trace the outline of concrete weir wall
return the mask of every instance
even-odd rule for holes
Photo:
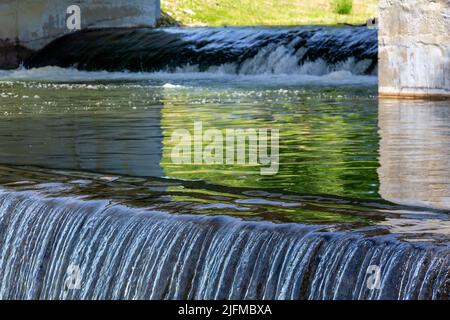
[[[80,8],[81,28],[120,27],[154,26],[160,16],[160,0],[0,0],[0,68],[15,68],[28,56],[34,51],[41,48],[53,40],[72,31],[67,28],[67,19],[71,16],[66,12],[69,6],[76,5]]]
[[[450,98],[450,0],[380,0],[379,37],[379,91],[381,96],[423,98]]]

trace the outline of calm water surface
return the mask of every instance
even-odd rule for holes
[[[109,197],[132,204],[162,209],[176,213],[221,214],[276,221],[354,225],[361,227],[377,225],[397,233],[408,233],[412,237],[432,235],[442,240],[449,237],[449,201],[450,109],[447,102],[401,102],[377,100],[376,78],[370,76],[352,77],[347,79],[321,78],[258,77],[240,77],[199,74],[184,75],[154,74],[89,73],[55,68],[45,68],[40,70],[4,72],[0,87],[0,159],[5,185],[20,181],[32,185],[56,180],[65,184],[85,178],[96,183],[71,185],[72,191],[99,197]],[[280,166],[278,175],[261,176],[259,166],[225,165],[176,165],[171,160],[171,134],[178,129],[193,130],[194,121],[202,121],[204,129],[251,128],[280,129]]]

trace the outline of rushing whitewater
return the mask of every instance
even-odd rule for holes
[[[84,201],[71,198],[48,198],[33,192],[1,191],[0,196],[0,298],[5,299],[447,299],[449,290],[449,253],[446,247],[423,246],[400,242],[391,237],[364,237],[355,233],[324,233],[319,226],[306,226],[298,224],[282,225],[263,223],[243,222],[233,218],[196,216],[177,216],[140,209],[134,209],[104,201]],[[370,275],[366,272],[371,265],[380,266],[382,279],[380,290],[370,290],[367,285]],[[80,269],[80,287],[75,289],[67,286],[68,271],[74,266]]]
[[[87,30],[68,35],[54,41],[25,63],[25,67],[42,67],[46,66],[75,67],[81,70],[95,71],[99,70],[151,72],[161,71],[176,72],[209,72],[245,75],[270,74],[293,74],[322,75],[338,71],[346,71],[358,75],[377,74],[377,31],[364,28],[350,27],[322,28],[304,27],[302,28],[225,28],[161,29],[157,30],[143,28],[139,29]]]

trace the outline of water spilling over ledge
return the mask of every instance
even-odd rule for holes
[[[194,71],[224,73],[247,75],[264,74],[303,74],[322,75],[338,71],[347,71],[356,74],[376,74],[378,56],[377,31],[364,28],[339,27],[332,28],[304,27],[302,28],[205,28],[183,29],[112,29],[87,30],[68,35],[56,40],[41,50],[33,57],[25,63],[26,67],[41,67],[46,66],[75,67],[81,70],[93,70],[152,72],[158,71],[181,72],[190,72]]]
[[[423,248],[382,238],[367,239],[354,234],[322,233],[315,228],[298,225],[284,226],[240,222],[227,218],[192,217],[175,217],[157,213],[111,205],[107,201],[87,202],[71,199],[47,199],[31,193],[12,193],[4,192],[0,195],[2,232],[1,286],[0,296],[4,299],[185,299],[412,299],[443,299],[448,292],[448,275],[449,256],[445,249]],[[80,265],[83,282],[81,290],[65,290],[65,275],[70,264]],[[380,265],[383,271],[383,285],[381,290],[368,290],[366,269],[371,265]]]
[[[450,254],[446,244],[414,243],[401,241],[394,235],[355,231],[329,231],[327,225],[281,224],[245,221],[223,216],[175,215],[144,208],[136,208],[106,199],[92,200],[73,185],[94,184],[96,175],[84,174],[85,179],[72,180],[77,175],[68,173],[66,183],[62,183],[64,175],[54,172],[54,183],[26,181],[7,184],[0,192],[0,274],[0,297],[4,299],[448,299]],[[370,266],[379,266],[381,270],[381,289],[372,291],[367,285],[370,275],[367,271]],[[81,279],[80,289],[67,289],[67,271],[73,266],[79,267]],[[2,168],[8,174],[21,174],[23,178],[46,177],[41,171]],[[121,179],[107,183],[113,185]]]

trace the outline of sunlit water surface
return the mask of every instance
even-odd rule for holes
[[[49,67],[33,70],[3,71],[0,86],[0,157],[3,184],[16,188],[37,188],[51,194],[73,193],[96,198],[107,198],[122,203],[183,214],[232,215],[246,219],[323,224],[331,228],[365,228],[366,232],[394,233],[410,240],[447,242],[449,238],[449,198],[450,110],[445,102],[413,102],[377,101],[376,77],[340,73],[322,76],[238,76],[202,73],[134,73],[82,72],[73,70]],[[178,129],[194,130],[194,122],[202,121],[204,129],[278,129],[280,133],[280,165],[277,175],[264,176],[260,174],[261,166],[237,165],[189,165],[172,163],[171,152],[174,146],[170,136]],[[49,187],[47,182],[60,182],[60,187]]]

